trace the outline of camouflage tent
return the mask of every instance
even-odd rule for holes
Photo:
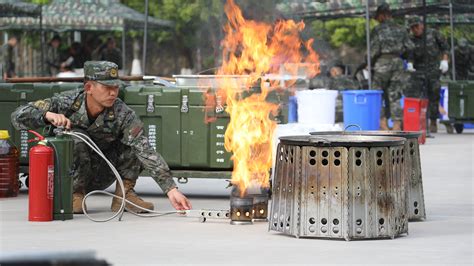
[[[93,30],[121,31],[127,28],[143,28],[145,20],[145,15],[121,4],[116,0],[53,0],[51,4],[42,6],[42,19],[43,29],[48,30],[60,31],[77,30]],[[16,16],[14,17],[0,18],[0,29],[40,29],[39,17],[28,17]],[[172,22],[149,17],[148,22],[148,27],[172,27]]]
[[[428,19],[429,22],[437,23],[449,21],[442,17],[438,18],[437,14],[444,14],[449,13],[449,3],[452,2],[453,6],[453,11],[456,16],[453,20],[465,23],[470,21],[473,22],[474,4],[472,0],[426,0],[426,6],[423,5],[423,0],[369,0],[370,9],[371,13],[374,13],[378,5],[384,2],[389,4],[394,15],[395,16],[420,13],[426,12],[428,14],[436,14]],[[362,16],[366,13],[366,2],[358,0],[303,0],[293,1],[284,1],[278,5],[278,9],[285,14],[295,17],[306,19],[331,19],[343,17]]]
[[[474,0],[368,0],[364,1],[358,0],[288,0],[281,3],[277,6],[278,10],[288,16],[300,19],[310,20],[315,19],[324,20],[345,17],[355,17],[360,16],[373,17],[376,9],[382,3],[389,3],[393,16],[403,16],[409,14],[427,15],[427,23],[447,23],[451,24],[451,50],[452,62],[455,62],[454,53],[453,24],[458,23],[466,23],[470,24],[474,23]],[[366,33],[367,45],[367,54],[370,54],[370,35]],[[370,72],[371,66],[370,57],[367,57],[368,67]],[[452,69],[454,80],[455,78],[455,68],[453,65]],[[369,32],[368,20],[366,23],[366,31]],[[369,76],[369,89],[371,85]]]
[[[36,17],[40,16],[41,12],[41,8],[40,6],[35,4],[27,3],[17,0],[0,0],[0,17]]]

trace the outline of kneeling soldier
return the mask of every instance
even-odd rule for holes
[[[40,128],[50,124],[58,127],[62,126],[88,135],[117,169],[123,179],[125,188],[125,198],[137,205],[149,209],[154,208],[152,203],[144,201],[135,193],[134,188],[137,179],[141,171],[146,169],[166,194],[174,208],[178,210],[190,209],[191,205],[187,198],[179,191],[172,177],[168,166],[160,154],[151,147],[144,132],[143,125],[136,113],[122,101],[117,98],[119,90],[122,83],[118,77],[118,67],[115,63],[104,61],[89,61],[84,64],[84,91],[67,91],[47,99],[29,103],[16,109],[11,116],[12,124],[18,129]],[[73,183],[73,207],[74,213],[83,213],[82,203],[85,193],[98,189],[104,189],[111,185],[115,180],[113,173],[104,160],[91,149],[82,141],[75,139],[74,158],[72,169]],[[112,211],[118,211],[121,205],[121,200],[113,198],[111,207]],[[126,208],[135,212],[144,212],[130,204],[126,204]],[[114,194],[119,196],[123,195],[118,183]]]

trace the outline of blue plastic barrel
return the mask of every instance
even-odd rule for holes
[[[298,120],[297,109],[298,111],[297,98],[296,96],[291,96],[289,97],[288,110],[288,123],[296,123]]]
[[[352,125],[356,125],[360,126],[362,130],[378,130],[380,126],[380,114],[382,103],[382,90],[349,90],[342,92],[343,96],[343,110],[344,126]],[[356,127],[352,127],[347,130],[360,130]]]

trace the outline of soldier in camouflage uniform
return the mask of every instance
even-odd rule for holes
[[[153,209],[153,204],[144,201],[135,194],[134,187],[140,172],[144,169],[148,170],[153,178],[167,195],[175,208],[179,210],[191,209],[190,203],[184,195],[179,192],[173,180],[168,166],[161,156],[150,145],[144,132],[143,125],[136,113],[117,97],[121,82],[118,78],[118,66],[112,62],[102,61],[89,61],[84,64],[85,83],[83,91],[67,91],[47,99],[36,101],[20,107],[11,115],[13,125],[18,129],[38,128],[50,124],[57,126],[63,126],[87,134],[93,140],[106,156],[117,168],[124,182],[126,199],[144,208]],[[74,159],[72,170],[72,174],[74,182],[73,207],[75,213],[82,213],[82,203],[85,193],[97,189],[104,189],[111,185],[115,180],[114,176],[106,163],[84,143],[75,138]],[[122,202],[118,199],[114,198],[112,202],[112,211],[118,211]],[[141,212],[141,210],[126,203],[126,208],[136,212]],[[115,194],[121,197],[122,191],[117,183]]]
[[[330,68],[330,73],[329,90],[335,90],[339,91],[338,95],[336,99],[336,123],[343,122],[343,108],[342,95],[341,91],[359,89],[354,79],[346,75],[343,75],[343,66],[338,64],[337,64]]]
[[[380,24],[375,27],[371,34],[371,59],[374,64],[373,84],[373,88],[379,90],[383,90],[385,103],[391,114],[388,114],[383,107],[381,113],[380,127],[384,130],[388,130],[387,119],[391,116],[393,123],[393,130],[401,130],[403,116],[403,112],[400,103],[405,84],[403,82],[407,74],[403,65],[402,57],[411,61],[411,52],[414,46],[410,40],[407,32],[400,26],[393,22],[390,9],[386,3],[380,5],[377,9],[375,17]]]
[[[423,32],[424,30],[424,25],[419,17],[414,17],[409,20],[409,24],[412,34],[411,39],[415,45],[414,56],[414,68],[424,76],[424,80],[422,81],[425,85],[426,91],[429,101],[430,132],[437,133],[437,120],[439,113],[440,87],[440,74],[448,72],[449,47],[447,42],[440,32],[434,29],[426,29],[426,44],[424,44]]]
[[[55,35],[50,41],[47,46],[46,51],[45,62],[46,66],[45,68],[47,73],[46,74],[50,76],[55,76],[59,73],[61,66],[61,61],[59,47],[61,43],[61,39],[60,39],[59,35]]]
[[[468,80],[470,71],[474,66],[474,47],[464,38],[460,38],[456,47],[455,50],[456,80]]]
[[[1,47],[0,54],[0,60],[1,58],[0,65],[0,73],[2,73],[3,77],[3,79],[14,77],[16,77],[15,71],[14,52],[14,48],[17,44],[17,37],[13,35],[11,35],[6,43]]]

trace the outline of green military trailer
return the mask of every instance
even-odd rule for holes
[[[464,123],[474,123],[474,81],[453,81],[448,83],[448,113],[449,119],[448,123],[452,123],[457,133],[462,133],[464,128]]]
[[[166,86],[149,83],[128,85],[120,92],[120,98],[137,113],[142,121],[150,143],[157,151],[161,153],[179,182],[187,182],[187,178],[230,178],[232,170],[231,154],[224,149],[224,136],[230,118],[224,109],[225,105],[217,100],[214,106],[206,106],[204,93],[213,94],[216,90],[216,86],[205,86],[197,85],[196,79],[190,83],[188,79],[184,84],[178,82],[177,86]],[[0,83],[0,103],[4,111],[0,113],[0,128],[9,130],[13,141],[20,150],[20,172],[27,176],[28,172],[28,152],[31,146],[28,142],[29,136],[27,131],[16,131],[11,124],[10,115],[18,106],[37,100],[51,97],[55,94],[68,90],[82,90],[82,83]],[[279,114],[273,118],[279,123],[286,123],[288,118],[288,102],[289,92],[285,90],[268,94],[267,101],[280,104]],[[252,88],[249,93],[259,92],[259,88]],[[40,134],[45,129],[39,129]]]

